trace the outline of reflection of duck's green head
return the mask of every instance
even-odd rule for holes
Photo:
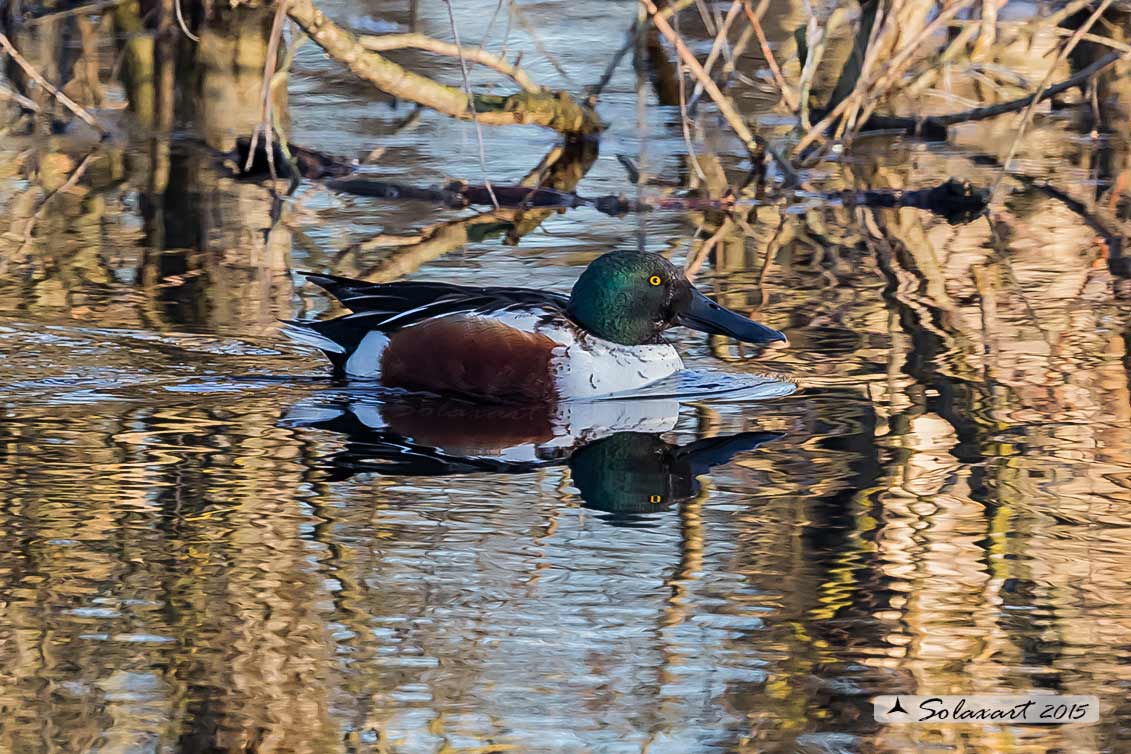
[[[588,507],[615,513],[630,514],[664,509],[676,499],[685,499],[694,495],[694,480],[673,470],[675,458],[672,452],[676,447],[668,444],[657,435],[632,432],[621,432],[591,443],[576,451],[569,461],[572,480]]]
[[[697,477],[706,473],[714,466],[728,461],[738,453],[756,448],[763,443],[778,438],[780,434],[771,432],[747,433],[699,440],[683,447],[665,442],[659,435],[633,432],[620,432],[589,444],[575,452],[568,462],[572,479],[587,507],[619,515],[632,515],[658,511],[696,496],[699,489]]]
[[[575,322],[598,337],[625,345],[637,345],[655,342],[663,330],[678,325],[710,333],[727,335],[749,343],[786,341],[783,334],[726,309],[705,296],[689,282],[680,270],[658,254],[624,251],[614,251],[599,257],[586,268],[573,287],[567,310]]]

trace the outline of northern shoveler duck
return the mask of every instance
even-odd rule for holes
[[[325,321],[284,322],[284,332],[295,340],[322,350],[330,359],[338,377],[376,381],[385,386],[506,402],[538,402],[600,397],[630,392],[679,371],[684,366],[675,348],[662,339],[662,332],[676,325],[756,344],[787,340],[782,333],[726,309],[705,296],[662,256],[649,253],[614,251],[595,259],[580,276],[569,295],[518,287],[468,287],[444,283],[411,281],[379,284],[314,273],[302,274],[331,293],[353,313]]]

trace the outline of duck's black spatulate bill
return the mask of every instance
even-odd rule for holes
[[[747,343],[756,344],[775,342],[787,342],[786,336],[781,332],[768,327],[727,309],[708,298],[692,285],[691,290],[691,300],[687,310],[678,316],[677,323],[686,327],[710,334],[719,334],[728,336]]]

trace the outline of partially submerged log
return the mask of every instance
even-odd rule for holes
[[[270,175],[272,161],[276,176],[286,179],[305,178],[315,180],[349,175],[355,171],[356,163],[319,151],[288,143],[287,148],[297,172],[297,176],[279,142],[272,141],[272,158],[269,162],[263,141],[257,141],[254,157],[249,164],[248,157],[251,141],[250,137],[239,137],[236,141],[236,148],[229,155],[237,165],[236,170],[242,177],[260,177]]]

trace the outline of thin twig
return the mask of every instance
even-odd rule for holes
[[[499,14],[506,0],[498,0],[487,25],[483,36],[478,46],[480,48],[485,49]],[[503,46],[505,50],[506,40],[504,39]]]
[[[1056,69],[1068,56],[1083,36],[1099,19],[1107,8],[1112,4],[1113,0],[1102,0],[1090,17],[1079,28],[1073,36],[1067,41],[1056,59],[1049,68],[1037,89],[1038,94],[1046,89]],[[1002,162],[1003,166],[991,188],[990,201],[992,203],[1006,174],[1023,136],[1033,117],[1039,99],[1035,95],[1023,114],[1005,158]]]
[[[1085,41],[1097,44],[1126,53],[1131,52],[1131,45],[1126,44],[1110,38],[1101,35],[1090,33],[1086,33],[1081,36],[1081,41]],[[1072,29],[1058,27],[1052,31],[1059,36],[1068,37],[1073,36],[1074,32]]]
[[[0,46],[24,72],[46,90],[57,100],[89,126],[97,131],[104,138],[110,135],[109,131],[104,127],[85,109],[45,79],[16,49],[5,34],[0,33]]]
[[[464,85],[470,106],[472,119],[476,133],[480,164],[483,175],[484,186],[490,196],[495,209],[499,210],[500,206],[489,179],[484,141],[481,126],[479,122],[470,81],[469,71],[462,47],[453,9],[452,0],[444,0],[447,10],[455,44],[459,52],[459,58]]]
[[[759,15],[754,12],[750,0],[744,0],[743,9],[752,26],[755,35],[759,43],[760,48],[782,97],[789,109],[793,112],[799,111],[799,103],[785,79],[774,55],[761,25]]]
[[[864,78],[870,75],[877,62],[880,46],[879,41],[884,32],[891,26],[894,33],[898,33],[896,26],[898,22],[898,7],[893,7],[887,13],[881,5],[877,5],[873,18],[863,62],[860,68],[859,77]],[[848,113],[847,117],[842,117],[835,135],[837,139],[843,135],[845,127],[854,127],[860,115],[862,104],[862,99],[858,98]],[[869,103],[865,118],[871,113],[875,103]]]
[[[40,113],[41,109],[37,103],[0,83],[0,98],[11,99],[23,107],[36,113]]]
[[[1091,6],[1093,0],[1075,0],[1064,7],[1048,16],[1034,19],[1030,23],[1030,28],[1034,30],[1044,27],[1054,27],[1059,26],[1060,22],[1080,11],[1085,9]]]
[[[677,57],[677,71],[679,87],[679,101],[682,131],[690,163],[701,181],[706,181],[706,176],[697,158],[691,136],[686,94],[686,87],[684,67],[681,59]],[[679,18],[678,14],[675,18],[677,33],[678,31]]]
[[[244,170],[250,171],[256,152],[258,136],[262,132],[269,171],[272,183],[278,178],[274,158],[273,142],[274,126],[272,115],[273,104],[272,99],[272,84],[277,63],[278,47],[281,41],[289,0],[280,0],[276,9],[268,45],[261,88],[261,119],[251,137],[248,155]]]
[[[1123,59],[1131,57],[1130,52],[1111,52],[1075,74],[1055,84],[1048,86],[1037,94],[1032,94],[1006,102],[967,110],[955,113],[919,118],[888,116],[872,116],[862,124],[870,129],[899,129],[917,133],[926,128],[942,128],[960,123],[983,120],[1000,115],[1023,110],[1033,103],[1048,99],[1064,91],[1082,84]]]
[[[539,53],[548,61],[570,86],[579,89],[580,85],[573,79],[560,62],[548,49],[543,42],[535,27],[528,22],[519,5],[513,3],[510,10],[513,17],[518,20],[519,24],[530,37]],[[447,4],[451,0],[444,0]]]
[[[598,82],[589,88],[587,95],[587,102],[592,106],[596,102],[603,90],[611,80],[620,63],[629,50],[635,46],[637,38],[637,27],[635,22],[628,33],[625,41],[610,61]]]
[[[379,52],[408,48],[423,50],[450,57],[462,57],[467,60],[490,68],[510,78],[525,91],[536,93],[544,90],[525,71],[502,58],[482,48],[463,48],[458,45],[438,40],[421,33],[407,33],[370,36],[359,36],[358,42],[368,50]]]
[[[705,71],[710,73],[719,55],[727,43],[727,37],[731,27],[742,7],[742,0],[733,0],[725,18],[719,28],[714,38],[711,49],[703,66]],[[690,99],[697,99],[702,92],[702,84],[697,82]],[[676,16],[677,25],[679,17]]]
[[[693,281],[695,277],[710,253],[724,236],[734,229],[735,225],[731,218],[727,217],[710,237],[705,240],[685,264],[684,275],[689,281]]]

